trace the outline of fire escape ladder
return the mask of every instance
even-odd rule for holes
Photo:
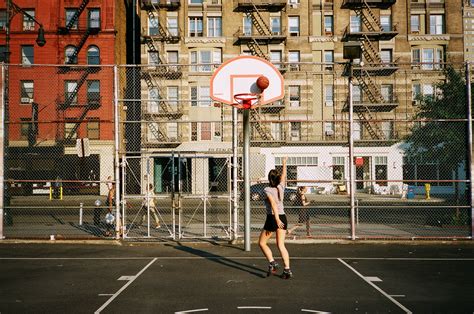
[[[363,36],[364,38],[362,42],[361,48],[363,55],[368,63],[377,64],[383,63],[379,53],[367,36],[365,33]]]
[[[266,56],[258,43],[255,39],[256,38],[252,38],[251,40],[247,42],[247,45],[252,54],[252,55],[260,57],[267,60],[267,61],[269,60],[267,56]]]
[[[158,83],[152,76],[151,74],[147,72],[143,72],[143,78],[145,81],[147,85],[148,89],[156,88],[158,91],[159,96],[164,95],[162,88]],[[168,119],[171,120],[173,116],[169,115],[172,111],[171,106],[165,101],[159,100],[159,109],[161,113],[166,114],[167,114]]]
[[[366,29],[370,32],[379,32],[382,30],[382,26],[376,16],[372,11],[365,1],[364,0],[365,8],[358,8],[353,10],[357,13],[356,14],[361,18],[362,23],[365,25]]]
[[[374,81],[372,80],[370,76],[366,70],[362,70],[362,71],[361,75],[356,75],[356,78],[363,91],[365,95],[367,95],[371,103],[380,103],[384,102],[383,96],[382,95]]]
[[[356,112],[359,118],[369,133],[372,139],[379,140],[384,140],[385,138],[384,134],[383,133],[380,129],[376,123],[372,124],[369,122],[374,120],[373,119],[372,114],[371,114],[369,109],[365,106],[364,110],[357,110]]]
[[[77,95],[80,89],[86,80],[86,79],[89,74],[89,72],[87,71],[85,71],[77,83],[77,84],[74,90],[69,96],[65,101],[62,107],[62,109],[67,109],[71,104]]]
[[[251,121],[254,121],[253,125],[258,132],[261,138],[266,141],[270,141],[274,140],[272,135],[268,128],[260,123],[261,119],[259,114],[257,110],[254,108],[251,112],[250,117]]]
[[[148,123],[148,126],[152,134],[158,141],[163,142],[168,142],[168,138],[165,131],[164,132],[163,128],[160,123],[157,122],[150,118],[147,119]]]
[[[70,56],[69,57],[66,63],[68,64],[72,64],[76,59],[77,61],[77,57],[80,51],[84,45],[91,32],[91,29],[89,28],[88,27],[86,31],[83,35],[79,43],[75,48],[75,49],[74,53]]]
[[[65,29],[65,30],[68,34],[69,32],[73,26],[77,21],[79,17],[82,13],[86,7],[89,2],[89,0],[83,0],[77,11],[74,14],[66,26]]]
[[[88,104],[84,107],[84,109],[81,115],[76,123],[69,133],[65,139],[66,142],[69,142],[73,137],[76,133],[81,124],[86,116],[89,110],[91,109],[92,105]]]
[[[257,8],[255,4],[253,4],[254,9],[252,10],[254,11],[247,11],[246,13],[246,17],[250,19],[260,35],[267,36],[271,34],[270,28],[269,27],[265,22]]]

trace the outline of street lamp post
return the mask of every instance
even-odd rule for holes
[[[0,139],[4,141],[0,147],[0,160],[3,161],[3,166],[0,170],[0,239],[4,238],[3,232],[4,218],[4,212],[8,213],[5,208],[9,206],[9,194],[6,190],[5,179],[8,178],[8,166],[7,161],[9,141],[9,83],[10,45],[10,28],[12,19],[18,12],[26,16],[35,23],[39,25],[38,34],[36,41],[36,43],[39,47],[43,47],[46,43],[45,36],[45,32],[42,24],[23,9],[10,0],[6,0],[6,5],[5,46],[4,66],[2,70],[4,79],[3,84],[3,107],[1,113]],[[12,217],[8,215],[9,221],[12,221]]]
[[[349,139],[349,182],[350,200],[351,234],[351,239],[355,241],[355,194],[354,161],[354,151],[353,128],[354,130],[353,121],[353,60],[361,58],[361,42],[345,42],[343,46],[343,59],[349,59],[348,66],[348,83],[349,95],[348,99],[349,105],[349,131],[348,135]]]

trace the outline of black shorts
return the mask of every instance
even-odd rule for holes
[[[275,220],[275,219],[274,215],[268,214],[267,215],[266,220],[263,228],[264,230],[274,232],[278,229],[279,229]],[[286,230],[288,225],[286,215],[279,215],[280,220],[282,221],[284,225],[283,229]]]

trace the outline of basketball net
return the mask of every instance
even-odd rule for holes
[[[234,99],[238,102],[233,104],[231,105],[240,109],[245,109],[243,110],[253,109],[259,106],[261,94],[251,93],[242,93],[234,95]],[[253,104],[251,103],[255,100],[258,100]]]

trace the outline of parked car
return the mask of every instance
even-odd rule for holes
[[[260,201],[264,200],[266,196],[264,190],[268,185],[269,187],[268,183],[258,183],[250,186],[250,197],[251,201]],[[297,192],[296,187],[286,187],[284,191],[284,201],[288,201],[292,202],[296,200],[297,196]],[[242,184],[240,191],[240,199],[243,200],[244,198],[244,189]]]

